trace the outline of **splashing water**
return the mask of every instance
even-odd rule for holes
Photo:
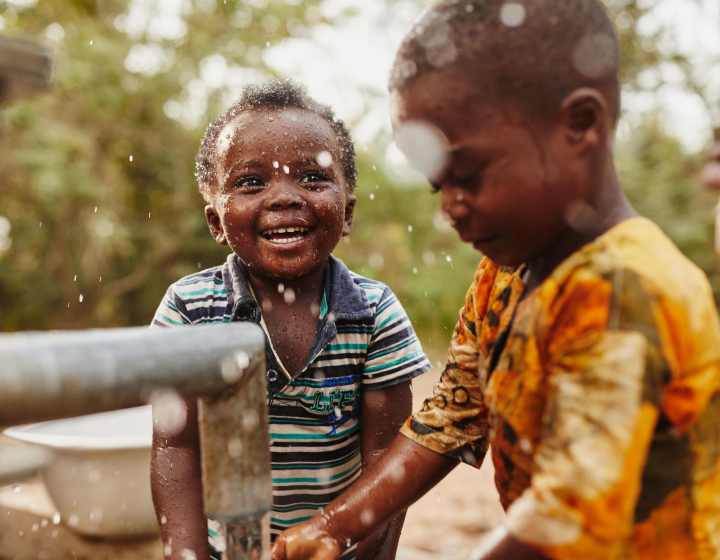
[[[395,139],[398,146],[412,165],[421,172],[431,181],[438,180],[446,165],[447,159],[448,142],[444,135],[438,128],[431,124],[423,121],[407,121],[400,125],[395,134]]]
[[[159,432],[170,435],[175,435],[181,432],[185,426],[187,418],[187,409],[184,401],[180,395],[173,391],[163,390],[165,391],[156,391],[152,393],[149,400],[152,407],[153,420],[156,427]]]
[[[526,12],[525,8],[522,4],[514,3],[507,3],[501,8],[500,15],[500,19],[505,26],[514,28],[521,26],[524,22],[526,18]]]
[[[286,303],[290,305],[294,303],[296,299],[295,291],[291,288],[287,288],[284,293],[284,299]]]
[[[332,155],[327,151],[323,151],[318,154],[317,158],[317,162],[322,168],[326,168],[331,166],[333,162]]]

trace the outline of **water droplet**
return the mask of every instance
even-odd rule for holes
[[[187,409],[184,401],[180,395],[173,391],[163,390],[165,391],[156,391],[152,393],[149,400],[152,405],[152,412],[154,423],[158,431],[170,435],[175,435],[181,432],[185,425],[187,418]]]
[[[374,193],[370,193],[369,197],[372,201],[373,199],[374,201],[375,197]]]
[[[366,509],[361,512],[360,519],[363,524],[367,526],[371,526],[374,521],[375,517],[372,511],[368,509]]]
[[[290,173],[290,169],[289,166],[285,165],[283,167],[283,172],[284,170],[285,174],[289,174]]]
[[[241,440],[237,438],[233,438],[228,441],[227,447],[229,455],[234,458],[238,458],[242,451],[243,446]]]
[[[446,260],[449,264],[452,260],[452,259],[448,254],[446,257]]]
[[[292,304],[296,301],[296,296],[294,290],[291,288],[287,288],[284,293],[284,299],[287,304]]]
[[[437,180],[444,169],[447,161],[447,150],[448,142],[443,133],[435,126],[427,122],[414,120],[416,121],[407,121],[399,126],[395,136],[396,143],[411,164],[422,173],[431,181]]]
[[[500,19],[505,26],[512,27],[518,27],[524,23],[526,16],[526,12],[525,8],[522,4],[514,3],[507,3],[501,8],[500,15]]]
[[[83,294],[80,294],[79,297],[79,302],[82,302],[83,300]]]
[[[408,231],[411,232],[413,231],[413,227],[412,225],[408,225]]]
[[[331,166],[333,161],[332,155],[327,151],[323,151],[318,154],[317,158],[317,162],[322,168],[326,168]]]
[[[60,512],[55,512],[52,519],[53,523],[54,524],[56,525],[60,523],[61,517],[59,513]]]
[[[273,163],[273,167],[276,169],[280,168],[279,167],[279,163],[278,161],[274,161]],[[269,128],[268,131],[269,133]]]
[[[440,494],[437,491],[436,493],[436,498],[438,502],[441,500]]]
[[[129,157],[129,161],[131,162],[133,161],[133,157],[131,154]]]

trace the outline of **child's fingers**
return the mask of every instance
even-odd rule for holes
[[[709,154],[709,160],[702,172],[701,178],[708,189],[720,191],[720,142],[710,149]]]

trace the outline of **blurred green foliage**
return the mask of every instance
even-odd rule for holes
[[[174,38],[151,37],[151,31],[131,28],[137,22],[129,20],[127,0],[41,0],[26,10],[0,3],[6,34],[30,34],[52,46],[57,65],[53,92],[3,109],[0,137],[0,215],[9,219],[11,245],[0,252],[0,330],[103,327],[147,324],[169,284],[192,272],[222,263],[228,250],[217,246],[208,233],[193,173],[195,153],[206,122],[229,101],[223,88],[207,88],[207,109],[191,128],[168,116],[191,111],[187,92],[199,86],[202,65],[219,53],[230,67],[268,74],[260,55],[262,49],[323,20],[315,2],[248,0],[185,0],[184,31]],[[341,243],[336,253],[356,272],[387,282],[402,300],[424,343],[445,345],[480,257],[471,247],[463,246],[438,213],[439,199],[425,184],[399,185],[380,170],[381,148],[358,154],[360,172],[356,226],[347,243]],[[640,212],[658,222],[682,250],[708,273],[718,294],[717,267],[712,245],[712,202],[696,180],[702,157],[688,154],[650,116],[618,145],[618,165],[626,190]],[[614,16],[626,18],[622,31],[623,82],[634,88],[640,71],[664,61],[649,38],[636,35],[634,23],[645,9],[627,0],[609,3]],[[133,52],[156,62],[157,68],[128,70],[125,63]]]

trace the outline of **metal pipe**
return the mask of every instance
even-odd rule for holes
[[[246,322],[190,328],[162,329],[133,328],[79,331],[58,331],[46,333],[23,333],[0,335],[0,427],[82,415],[131,407],[147,404],[153,391],[167,389],[175,390],[184,397],[214,397],[241,381],[243,377],[223,369],[222,364],[239,352],[247,360],[246,373],[264,363],[264,338],[260,328]]]
[[[254,369],[240,389],[214,400],[201,399],[199,410],[204,502],[207,517],[224,523],[226,528],[226,557],[230,560],[262,560],[264,551],[269,553],[269,517],[265,515],[272,506],[272,485],[270,462],[269,432],[264,367]],[[212,480],[223,480],[222,484],[213,484]]]
[[[254,324],[234,323],[196,328],[156,329],[139,328],[0,335],[0,426],[54,419],[145,405],[154,391],[174,390],[185,398],[200,398],[200,424],[203,488],[206,516],[226,524],[226,552],[228,560],[263,560],[269,552],[269,512],[272,502],[272,490],[265,374],[264,337],[261,329]]]

